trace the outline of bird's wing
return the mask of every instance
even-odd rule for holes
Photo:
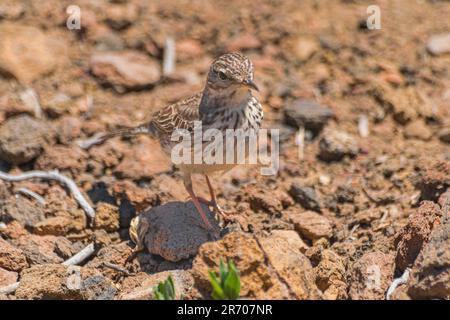
[[[176,129],[184,129],[190,131],[194,128],[194,121],[199,120],[199,106],[202,94],[198,92],[198,94],[182,100],[176,103],[167,106],[155,113],[152,118],[150,125],[161,135],[171,135]]]

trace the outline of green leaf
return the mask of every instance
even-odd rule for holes
[[[228,261],[228,273],[223,286],[225,295],[229,300],[235,300],[239,298],[240,292],[240,278],[237,270],[232,261]]]
[[[215,273],[212,271],[208,271],[210,282],[213,288],[212,297],[215,300],[224,300],[225,298],[225,296],[222,288],[217,278]]]

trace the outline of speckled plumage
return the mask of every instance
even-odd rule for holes
[[[133,134],[147,132],[158,138],[165,151],[169,153],[178,141],[171,141],[172,134],[179,129],[194,131],[196,123],[201,123],[203,132],[208,129],[219,129],[224,136],[227,129],[241,129],[245,132],[259,129],[263,116],[262,106],[252,94],[251,89],[258,89],[253,81],[253,65],[247,57],[239,53],[229,53],[221,56],[212,63],[203,92],[197,94],[165,107],[154,114],[151,121],[147,124],[131,130],[120,131],[120,134]],[[226,217],[225,213],[221,210],[216,201],[215,194],[209,181],[208,174],[219,171],[227,171],[237,164],[208,164],[203,162],[198,164],[180,164],[179,168],[183,174],[184,184],[203,220],[206,226],[211,230],[213,230],[200,204],[200,199],[194,193],[192,185],[191,174],[204,174],[211,194],[211,204],[217,212]],[[202,146],[205,142],[202,136],[200,136]]]

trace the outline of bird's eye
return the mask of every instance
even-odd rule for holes
[[[226,80],[227,78],[226,74],[224,72],[220,71],[218,74],[220,79],[222,80]]]

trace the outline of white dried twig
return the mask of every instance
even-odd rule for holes
[[[46,202],[44,198],[38,194],[26,188],[19,188],[17,192],[25,195],[36,200],[39,204],[44,205],[46,204]]]
[[[92,147],[92,146],[100,144],[104,142],[105,140],[105,134],[103,133],[96,133],[95,135],[87,139],[83,140],[77,140],[76,143],[79,147],[86,150]]]
[[[3,287],[0,288],[0,294],[10,294],[15,292],[19,285],[19,282],[16,282],[7,286]]]
[[[175,46],[175,40],[172,38],[167,38],[165,42],[165,45],[163,59],[163,76],[167,76],[173,73],[175,70],[176,53]]]
[[[408,281],[410,273],[410,269],[408,268],[406,268],[403,274],[398,278],[394,279],[392,283],[389,287],[386,294],[386,299],[389,300],[390,300],[391,296],[399,285],[404,284]]]
[[[56,171],[43,172],[45,171],[30,171],[22,174],[16,175],[11,175],[4,172],[0,171],[0,179],[11,182],[15,182],[20,181],[31,179],[36,179],[55,180],[65,185],[70,191],[79,205],[85,212],[88,217],[93,221],[95,217],[95,211],[90,205],[79,190],[75,182],[69,178],[65,176],[60,174]]]
[[[81,263],[91,256],[95,251],[95,247],[94,243],[90,243],[90,244],[86,246],[86,247],[76,254],[67,260],[62,263],[62,265],[66,266],[77,265]]]
[[[368,119],[366,115],[362,115],[359,117],[358,124],[358,131],[360,136],[364,138],[368,137],[369,135],[369,123]]]
[[[305,138],[305,136],[306,132],[304,127],[300,127],[295,137],[295,142],[298,146],[298,152],[299,160],[303,160],[304,156]]]
[[[37,119],[42,117],[42,110],[40,105],[38,96],[35,90],[31,88],[29,88],[19,93],[20,98],[24,104],[28,107],[33,110],[34,115]]]

